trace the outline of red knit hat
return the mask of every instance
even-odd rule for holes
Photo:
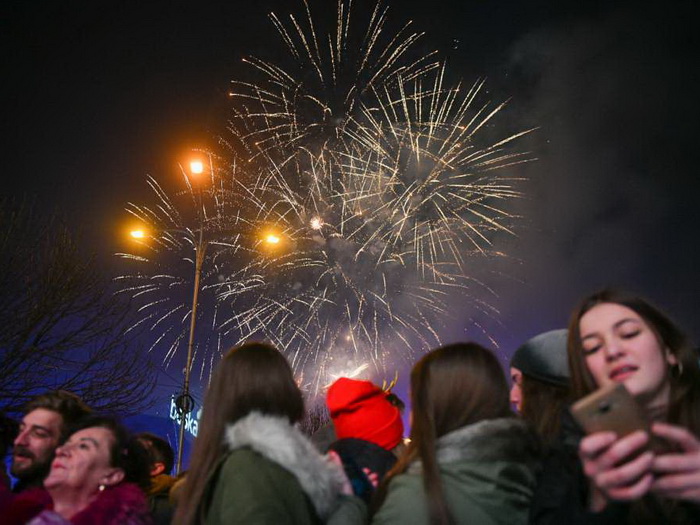
[[[343,377],[333,383],[327,393],[327,403],[338,439],[351,438],[361,439],[377,444],[385,449],[390,450],[400,443],[403,437],[403,425],[399,409],[386,399],[386,393],[369,381],[361,381]]]

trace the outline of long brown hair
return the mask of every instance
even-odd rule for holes
[[[597,386],[586,365],[580,331],[580,321],[584,314],[599,304],[610,303],[627,307],[637,313],[655,334],[661,345],[674,355],[678,364],[669,376],[671,394],[667,418],[670,423],[681,425],[700,436],[700,370],[697,353],[691,346],[687,337],[680,329],[664,312],[641,297],[612,289],[604,289],[585,298],[574,311],[569,322],[568,356],[571,374],[573,399],[578,399],[595,390]]]
[[[436,442],[442,436],[463,427],[484,420],[512,416],[509,406],[509,391],[503,371],[496,357],[488,350],[475,343],[458,343],[441,347],[428,353],[416,363],[411,374],[412,424],[410,443],[405,454],[384,480],[378,492],[374,507],[376,512],[386,496],[388,485],[393,477],[406,471],[410,463],[416,459],[421,459],[424,490],[427,494],[430,524],[450,524],[454,521],[446,503],[436,457]]]
[[[564,386],[545,382],[532,377],[523,372],[521,381],[522,403],[521,417],[531,427],[544,443],[551,443],[558,438],[560,432],[561,414],[570,403],[571,398],[569,388]]]
[[[283,355],[270,345],[262,343],[247,343],[229,351],[219,364],[207,392],[197,438],[195,443],[191,462],[173,524],[178,525],[190,525],[200,521],[205,510],[201,504],[207,480],[227,450],[224,440],[226,426],[232,424],[254,411],[288,418],[291,423],[299,421],[304,413],[302,394],[294,380],[291,369]]]

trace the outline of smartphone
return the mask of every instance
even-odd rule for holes
[[[621,382],[615,384],[604,387],[583,398],[572,405],[571,410],[572,415],[588,434],[603,431],[614,431],[620,438],[638,430],[643,430],[650,434],[650,424],[643,410]]]

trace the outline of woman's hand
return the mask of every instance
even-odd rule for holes
[[[579,446],[579,456],[582,462],[584,471],[590,482],[592,490],[588,509],[595,512],[603,510],[609,500],[634,500],[643,496],[652,486],[653,478],[651,472],[654,456],[650,451],[642,452],[650,437],[643,431],[638,431],[619,439],[614,432],[598,432],[583,438]]]
[[[675,446],[681,452],[676,452],[658,455],[654,458],[652,469],[656,477],[650,490],[658,494],[669,498],[700,502],[700,440],[684,428],[663,423],[653,423],[652,432]]]

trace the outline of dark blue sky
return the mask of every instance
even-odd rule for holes
[[[511,98],[508,118],[514,127],[540,126],[528,145],[540,160],[527,168],[526,198],[516,205],[523,218],[517,238],[503,239],[511,258],[494,267],[480,268],[497,295],[492,300],[502,314],[493,328],[504,360],[523,339],[563,324],[576,299],[607,283],[636,289],[663,305],[697,338],[700,293],[698,235],[698,191],[695,137],[698,107],[694,86],[697,56],[689,2],[671,2],[651,9],[634,2],[513,1],[497,2],[388,2],[393,21],[413,20],[425,32],[424,45],[447,56],[451,70],[469,82],[485,76],[495,99]],[[162,1],[43,2],[36,0],[2,5],[2,17],[5,191],[17,195],[30,194],[49,207],[56,206],[82,227],[91,247],[107,261],[120,248],[118,238],[125,202],[145,199],[145,174],[167,181],[176,174],[177,164],[191,147],[206,145],[226,122],[228,80],[245,75],[242,56],[270,52],[275,33],[265,13],[297,11],[302,2]],[[447,341],[464,337],[465,319],[458,319],[444,336]]]

